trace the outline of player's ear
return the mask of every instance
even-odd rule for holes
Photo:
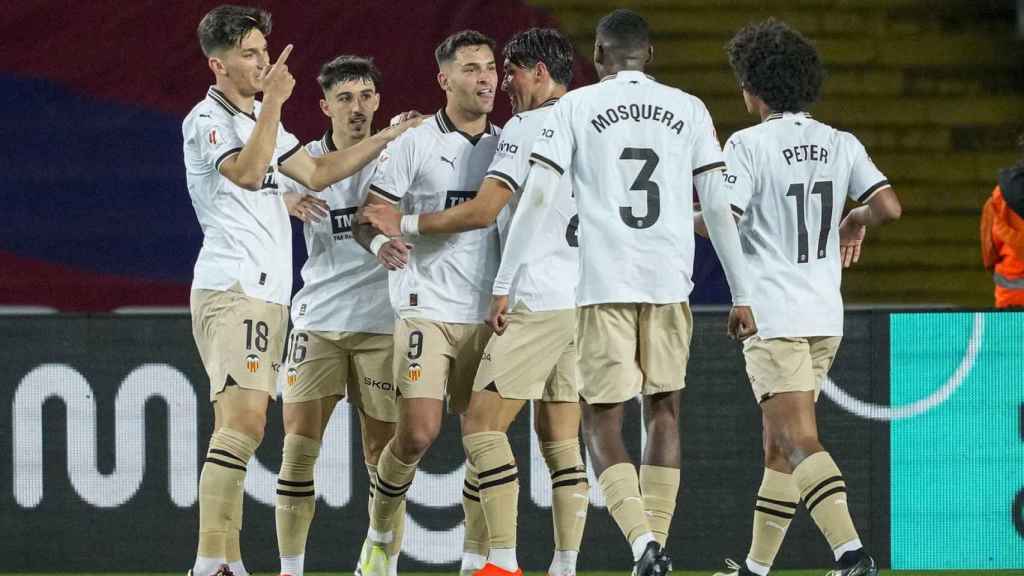
[[[443,71],[439,71],[437,76],[437,80],[440,87],[443,91],[448,92],[448,79],[446,75]]]
[[[227,75],[227,71],[221,59],[214,56],[208,57],[208,65],[210,69],[215,75],[219,76],[223,75]]]
[[[647,64],[650,65],[654,60],[654,49],[653,45],[649,45],[648,50]]]
[[[330,112],[328,107],[328,103],[326,99],[322,98],[319,102],[320,104],[320,108],[324,115],[330,117]]]
[[[375,91],[374,93],[373,102],[371,109],[371,112],[376,112],[379,108],[381,101],[382,97],[380,93]]]
[[[538,61],[535,66],[533,73],[536,80],[541,81],[546,78],[550,78],[550,72],[544,62]]]
[[[604,59],[604,50],[600,43],[595,41],[593,60],[595,64],[602,64]]]

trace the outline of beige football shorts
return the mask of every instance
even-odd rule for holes
[[[838,336],[824,336],[801,338],[761,338],[755,335],[744,341],[743,350],[747,372],[756,400],[760,403],[779,393],[799,391],[814,391],[815,401],[826,376],[833,362],[842,338]]]
[[[302,330],[294,330],[289,340],[283,389],[283,402],[288,403],[304,402],[333,396],[346,397],[351,404],[370,417],[383,422],[398,422],[396,390],[392,379],[394,340],[390,334]]]
[[[460,414],[466,410],[472,390],[474,380],[484,348],[492,332],[486,324],[445,323],[422,318],[399,318],[396,322],[394,338],[394,380],[397,384],[399,396],[407,398],[430,398],[447,401],[449,412]]]
[[[210,399],[212,403],[227,385],[229,377],[239,387],[267,392],[273,400],[276,396],[276,379],[283,353],[288,324],[288,310],[286,306],[249,297],[238,289],[224,291],[199,289],[191,292],[190,302],[193,335],[202,361],[210,380]]]
[[[504,334],[491,336],[484,351],[473,387],[474,391],[482,390],[493,384],[501,397],[511,399],[534,400],[561,402],[579,402],[575,344],[576,318],[575,309],[531,312],[525,305],[520,304],[506,316],[508,322]]]
[[[625,402],[639,394],[649,395],[680,390],[685,387],[685,376],[692,333],[692,315],[688,302],[663,304],[637,303],[614,303],[590,305],[579,308],[577,320],[579,376],[582,380],[581,396],[590,404],[605,404]]]

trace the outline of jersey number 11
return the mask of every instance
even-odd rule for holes
[[[818,194],[821,198],[821,212],[820,225],[817,248],[817,258],[822,259],[826,257],[827,245],[832,223],[833,199],[833,181],[820,181],[814,183],[811,188],[811,194]],[[798,241],[798,252],[797,263],[808,263],[808,231],[806,219],[806,189],[803,183],[790,184],[786,197],[795,197],[796,202]]]

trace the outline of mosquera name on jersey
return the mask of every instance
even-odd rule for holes
[[[838,230],[846,198],[865,203],[877,191],[889,185],[887,179],[876,167],[857,138],[814,119],[807,113],[771,114],[763,123],[737,132],[728,140],[725,151],[728,168],[725,187],[734,211],[738,216],[741,241],[752,280],[753,308],[761,338],[786,337],[840,336],[843,332],[843,304],[840,290],[841,270]]]
[[[387,285],[387,271],[377,262],[376,258],[357,244],[351,235],[357,209],[365,201],[366,188],[375,170],[376,162],[371,162],[357,173],[330,186],[317,195],[329,204],[329,217],[316,223],[306,223],[303,228],[308,257],[302,269],[303,286],[295,296],[292,307],[292,319],[295,328],[303,330],[392,334],[394,326],[394,315],[388,298]],[[307,143],[305,148],[312,157],[320,157],[336,149],[329,129],[321,139]]]
[[[266,301],[287,305],[290,299],[292,279],[291,256],[291,228],[279,186],[278,166],[301,148],[298,140],[279,123],[274,156],[260,191],[250,191],[237,186],[219,172],[219,164],[241,151],[254,129],[261,104],[256,101],[253,115],[236,108],[217,88],[210,87],[206,97],[191,110],[182,125],[187,187],[204,236],[195,267],[192,289],[228,290],[237,285],[248,296]]]
[[[378,160],[378,168],[369,185],[370,192],[390,202],[399,203],[402,213],[413,214],[443,211],[474,197],[493,158],[500,130],[489,123],[483,134],[472,137],[458,130],[442,109],[429,120],[405,133],[387,147]],[[407,267],[389,273],[389,288],[393,309],[403,318],[420,317],[439,322],[462,323],[478,323],[486,318],[493,280],[498,266],[499,246],[496,226],[449,235],[416,236]]]
[[[560,173],[570,172],[579,212],[580,274],[576,300],[579,305],[632,302],[661,304],[687,301],[693,285],[691,279],[694,248],[692,209],[693,176],[725,166],[708,110],[698,98],[658,82],[641,72],[628,71],[607,77],[599,83],[570,91],[552,108],[531,154],[531,162],[543,163]]]
[[[556,199],[539,229],[542,238],[530,244],[532,252],[513,273],[508,293],[510,310],[522,302],[531,312],[569,309],[575,307],[575,291],[578,278],[578,250],[576,204],[569,177],[563,174],[560,180]],[[529,156],[556,99],[551,99],[535,109],[517,114],[504,126],[498,147],[486,176],[503,182],[514,191],[507,208],[514,214],[522,195],[522,188],[529,170]],[[504,240],[507,236],[511,218],[499,219],[499,233]]]

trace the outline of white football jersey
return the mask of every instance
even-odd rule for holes
[[[382,153],[369,187],[370,192],[392,203],[398,203],[405,215],[444,211],[475,196],[494,155],[500,130],[489,123],[485,132],[474,139],[457,130],[443,109],[418,127],[409,130],[390,144]],[[409,241],[414,245],[407,267],[389,273],[389,285],[392,307],[402,318],[419,317],[441,322],[476,323],[485,320],[488,311],[491,290],[499,259],[499,244],[496,226],[449,235],[419,235]]]
[[[357,210],[365,200],[367,186],[376,168],[376,162],[371,162],[357,173],[328,187],[317,195],[329,204],[329,217],[316,223],[306,223],[303,230],[308,257],[302,269],[303,286],[294,297],[291,312],[294,328],[304,330],[392,334],[394,325],[394,314],[390,304],[387,285],[387,272],[370,253],[357,244],[352,235]],[[322,138],[308,143],[305,148],[312,157],[319,157],[336,149],[330,129]],[[299,184],[289,179],[302,192],[311,193]]]
[[[546,213],[541,229],[541,237],[531,244],[532,252],[515,273],[509,292],[510,309],[520,302],[532,311],[543,311],[567,309],[575,307],[575,291],[578,279],[578,253],[576,204],[569,175],[563,174],[559,182],[559,189],[551,210]],[[536,109],[517,114],[505,125],[493,161],[485,176],[502,181],[515,192],[507,206],[514,215],[522,194],[522,188],[529,170],[529,156],[549,113],[557,100],[551,99]],[[512,219],[499,220],[499,233],[505,239]]]
[[[597,84],[576,89],[563,96],[553,108],[532,151],[531,160],[570,175],[579,211],[580,275],[576,299],[580,306],[601,303],[669,303],[686,301],[692,289],[694,243],[692,197],[694,175],[725,166],[709,112],[698,98],[658,82],[641,72],[629,71],[607,77]]]
[[[237,284],[250,297],[285,305],[289,303],[292,285],[291,232],[288,213],[281,197],[278,166],[302,147],[296,138],[279,124],[274,155],[260,191],[250,191],[237,186],[218,171],[221,162],[242,150],[254,129],[261,104],[257,101],[252,115],[240,110],[215,88],[211,86],[206,97],[191,110],[182,125],[187,187],[204,236],[203,243],[195,265],[192,289],[228,290]]]
[[[813,119],[806,113],[771,114],[763,123],[735,133],[727,142],[725,151],[728,168],[725,186],[735,213],[740,216],[739,225],[742,245],[752,280],[753,308],[760,336],[765,338],[784,337],[841,336],[843,332],[843,304],[840,291],[841,267],[838,230],[846,198],[862,203],[889,183],[876,167],[856,137]]]

